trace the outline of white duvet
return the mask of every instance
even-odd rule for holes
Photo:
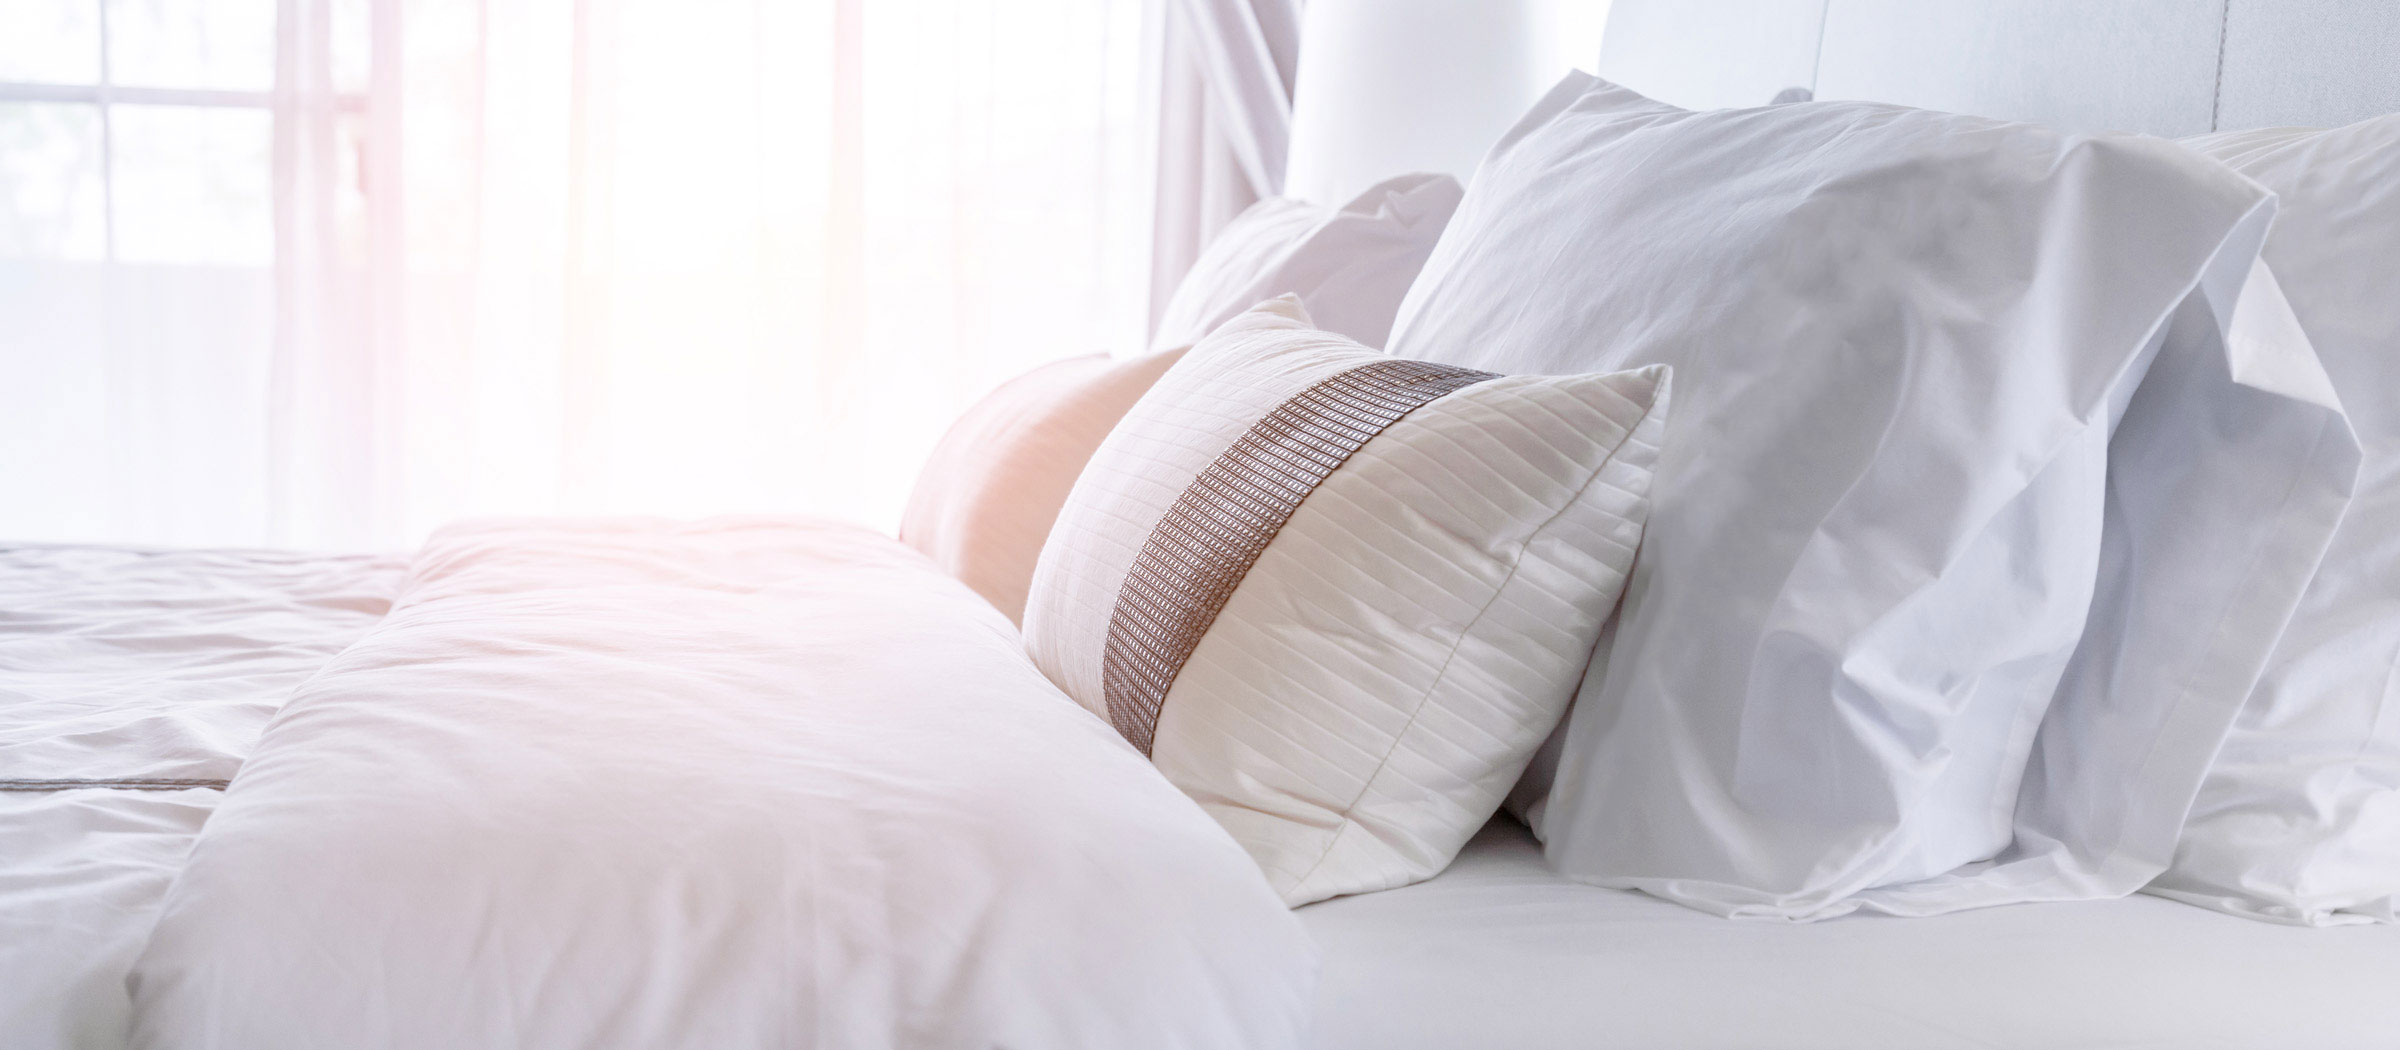
[[[1240,849],[1106,726],[1059,693],[1025,660],[1006,618],[906,548],[859,529],[749,520],[694,526],[497,524],[442,533],[419,556],[390,616],[292,696],[208,822],[131,977],[137,1047],[343,1048],[1268,1047],[1297,1044],[1312,990],[1314,949]]]
[[[0,1046],[10,1050],[116,1050],[124,1045],[128,1010],[123,976],[151,929],[157,908],[199,829],[262,729],[292,690],[383,617],[406,563],[404,558],[257,551],[139,550],[58,546],[0,546]]]

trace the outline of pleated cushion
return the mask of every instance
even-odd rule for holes
[[[1033,660],[1077,701],[1106,719],[1233,834],[1289,904],[1404,885],[1437,874],[1488,816],[1565,710],[1602,627],[1617,603],[1641,535],[1667,396],[1666,368],[1577,376],[1509,376],[1392,358],[1312,327],[1297,299],[1286,295],[1239,316],[1200,342],[1141,399],[1100,446],[1068,497],[1036,567],[1024,627]]]

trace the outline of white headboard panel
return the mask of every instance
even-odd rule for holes
[[[2223,130],[2297,124],[2336,126],[2400,110],[2400,4],[2389,0],[2233,0],[2227,11],[2219,126]]]
[[[1822,6],[1824,23],[1816,88],[1817,98],[1871,100],[2040,123],[2081,130],[2132,130],[2177,137],[2211,131],[2223,0],[1831,0]]]
[[[2400,3],[2393,0],[1614,0],[1597,72],[1663,100],[1695,108],[1762,105],[1785,87],[1809,87],[1818,98],[1858,98],[2047,123],[2083,130],[2131,130],[2171,136],[2275,124],[2337,125],[2400,109]]]
[[[1465,180],[1491,141],[1570,66],[1588,60],[1599,36],[1597,73],[1664,100],[1693,108],[1757,107],[1787,88],[1807,88],[1820,98],[1868,99],[2093,130],[2130,130],[2171,136],[2282,124],[2338,125],[2400,110],[2400,0],[1612,0],[1310,0],[1305,8],[1286,185],[1294,195],[1334,205],[1384,177],[1411,170],[1445,171]]]
[[[1411,171],[1444,172],[1466,181],[1490,145],[1570,69],[1591,64],[1608,0],[1308,0],[1301,22],[1302,56],[1297,75],[1285,193],[1334,206],[1389,176]]]
[[[1660,100],[1693,109],[1738,108],[1763,105],[1786,87],[1814,88],[1825,0],[1614,0],[1605,28],[1596,73]]]

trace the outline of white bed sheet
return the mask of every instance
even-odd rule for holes
[[[1314,1045],[1324,1050],[1625,1048],[1629,1050],[1871,1048],[2081,1048],[2387,1050],[2400,1046],[2400,926],[2299,929],[2251,921],[2147,896],[2100,902],[2014,905],[1927,918],[1857,916],[1805,925],[1718,918],[1637,893],[1576,884],[1550,871],[1527,830],[1504,816],[1485,828],[1445,874],[1416,886],[1311,905],[1300,913],[1323,950]]]
[[[209,787],[126,786],[129,780],[228,780],[290,691],[383,616],[405,565],[405,558],[228,551],[160,551],[42,546],[0,548],[0,1045],[12,1050],[121,1047],[129,1008],[122,978],[148,934],[166,890],[219,796]]]

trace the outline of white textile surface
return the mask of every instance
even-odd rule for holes
[[[1911,915],[2015,901],[2123,896],[2163,870],[2197,785],[2347,504],[2359,450],[2319,365],[2255,256],[2275,206],[2264,189],[2169,143],[2132,136],[2074,137],[2032,126],[1860,103],[1813,103],[1693,114],[1580,74],[1569,77],[1493,149],[1400,311],[1391,353],[1505,371],[1604,370],[1671,363],[1678,387],[1648,533],[1612,642],[1587,674],[1537,827],[1560,867],[1596,884],[1643,889],[1709,910],[1816,920],[1864,907]]]
[[[1352,341],[1312,327],[1295,296],[1284,295],[1234,319],[1196,345],[1125,415],[1078,479],[1037,562],[1025,620],[1028,653],[1064,691],[1138,740],[1168,779],[1200,803],[1247,849],[1288,904],[1393,887],[1434,875],[1489,816],[1564,712],[1636,556],[1670,396],[1666,368],[1572,376],[1494,376],[1473,372],[1385,425],[1323,407],[1397,398],[1393,390],[1351,384],[1364,370],[1400,364]],[[1204,550],[1207,569],[1231,566],[1219,580],[1176,559]],[[1281,459],[1256,449],[1283,441],[1313,457]],[[1151,694],[1139,685],[1147,661],[1165,665]],[[1250,549],[1239,524],[1268,524]],[[1220,585],[1218,606],[1199,596]]]
[[[0,793],[0,1043],[12,1050],[110,1049],[124,1044],[128,1006],[123,977],[149,931],[167,887],[219,796],[213,789],[150,790],[31,781],[229,778],[290,691],[382,617],[404,564],[397,558],[226,551],[148,551],[71,547],[0,548],[0,780],[13,782]]]
[[[1298,66],[1301,0],[1171,0],[1154,6],[1156,26],[1146,44],[1156,65],[1155,94],[1150,98],[1155,126],[1151,210],[1149,316],[1154,329],[1182,278],[1217,232],[1251,204],[1281,194],[1290,133],[1291,93]]]
[[[2096,902],[2024,904],[1917,919],[1859,915],[1813,924],[1718,919],[1640,893],[1575,884],[1549,870],[1526,829],[1504,816],[1485,828],[1444,875],[1415,886],[1308,906],[1299,913],[1325,952],[1312,1045],[1317,1050],[1582,1050],[1596,1046],[1657,1050],[2071,1050],[2145,1048],[2184,1050],[2389,1050],[2400,1030],[2400,926],[2298,929],[2247,921],[2152,897]]]
[[[391,615],[294,694],[212,816],[131,975],[135,1047],[781,1048],[1271,1047],[1297,1045],[1315,962],[1304,935],[1238,846],[1115,734],[1041,678],[1006,617],[909,548],[863,529],[811,521],[731,519],[682,526],[641,522],[501,523],[446,529],[419,553]]]
[[[290,690],[384,615],[405,567],[404,557],[203,550],[146,551],[96,547],[0,546],[0,778],[230,778]]]
[[[2264,252],[2349,414],[2365,452],[2357,495],[2264,674],[2212,766],[2183,831],[2173,868],[2150,888],[2186,901],[2275,921],[2320,924],[2400,920],[2400,302],[2392,293],[2400,271],[2400,114],[2330,130],[2287,128],[2221,134],[2186,141],[2276,191],[2282,206]]]

